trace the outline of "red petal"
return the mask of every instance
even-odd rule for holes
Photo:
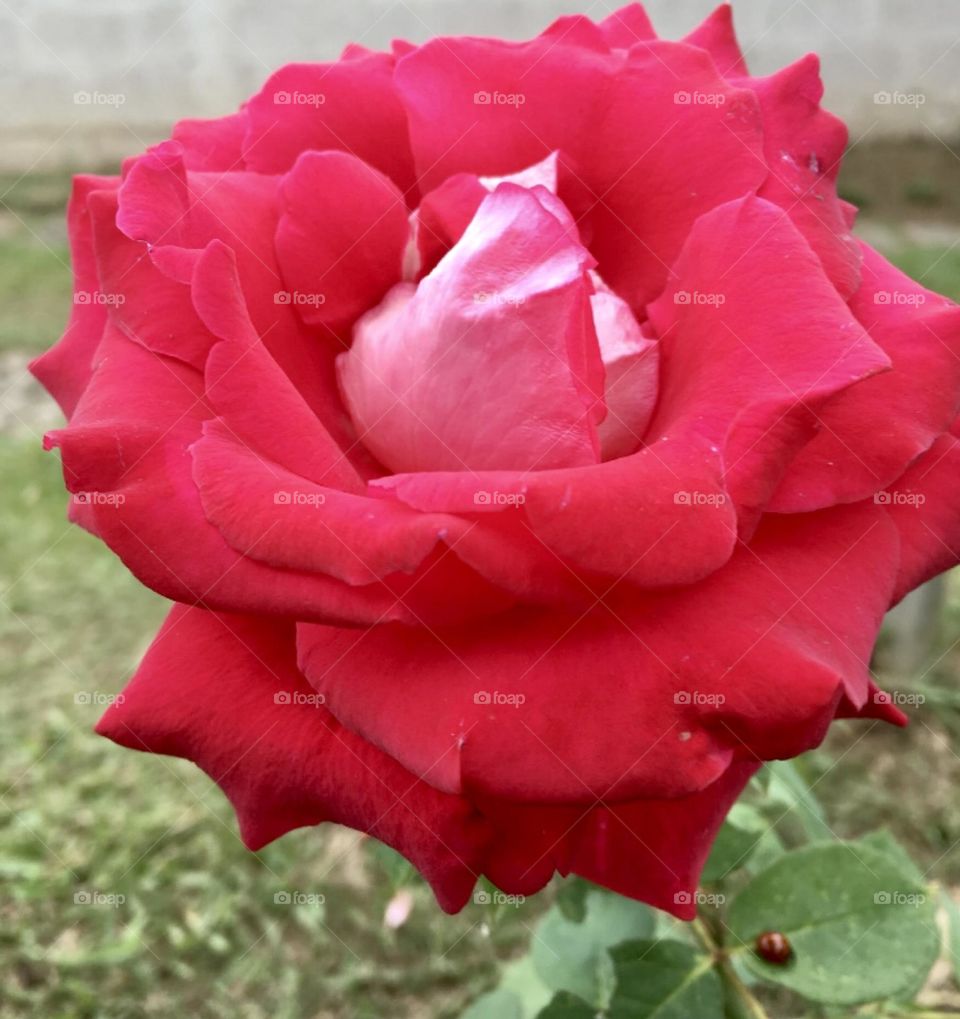
[[[606,18],[598,24],[610,46],[628,49],[639,42],[656,39],[656,33],[643,7],[638,3],[632,3],[605,17]]]
[[[749,547],[742,547],[727,567],[695,587],[643,598],[619,589],[586,614],[517,609],[494,619],[433,632],[393,625],[368,630],[361,641],[354,632],[302,624],[299,635],[301,668],[339,720],[439,788],[538,803],[591,803],[593,798],[673,797],[696,792],[720,777],[734,757],[790,757],[820,742],[843,694],[862,706],[867,695],[869,654],[889,601],[897,565],[896,532],[870,504],[796,518],[768,518]]]
[[[182,146],[186,169],[207,172],[229,172],[245,169],[243,154],[243,141],[246,128],[246,115],[242,112],[227,116],[211,119],[187,119],[179,121],[173,129],[172,138]]]
[[[443,795],[340,726],[317,700],[295,666],[293,625],[242,616],[216,615],[198,608],[178,606],[173,609],[133,679],[97,725],[98,732],[125,747],[186,758],[196,763],[221,786],[236,810],[244,843],[255,850],[294,828],[332,821],[374,835],[407,856],[429,881],[442,907],[454,912],[465,904],[477,875],[483,843],[490,837],[482,821],[462,799]]]
[[[734,31],[732,5],[724,2],[718,7],[693,31],[684,38],[684,42],[701,48],[709,52],[721,74],[725,77],[747,76],[748,71]]]
[[[388,289],[401,279],[403,257],[410,233],[407,208],[400,192],[388,178],[353,156],[341,151],[304,153],[284,179],[281,191],[284,208],[276,234],[277,254],[287,288],[299,315],[307,324],[337,326],[350,323],[381,300]]]
[[[107,305],[102,302],[103,295],[98,277],[93,244],[93,229],[88,201],[91,194],[100,190],[115,191],[119,178],[82,175],[74,178],[67,214],[67,224],[74,278],[73,305],[65,332],[57,345],[31,362],[30,370],[57,401],[66,417],[70,417],[93,372],[93,360],[107,322]]]
[[[889,485],[948,428],[960,410],[960,308],[951,301],[929,291],[899,272],[877,253],[864,244],[864,282],[849,304],[853,313],[891,360],[894,369],[862,383],[828,403],[819,414],[819,432],[797,457],[770,505],[777,512],[799,512],[864,498]]]
[[[666,292],[649,309],[651,322],[661,337],[661,392],[651,432],[675,435],[691,428],[724,449],[727,483],[735,502],[746,510],[764,506],[800,444],[812,436],[812,414],[827,398],[890,365],[839,297],[808,246],[783,211],[761,199],[750,198],[727,204],[701,218],[690,234]]]
[[[860,283],[860,252],[851,233],[846,211],[836,192],[836,180],[848,138],[847,129],[841,121],[820,107],[823,91],[817,56],[810,55],[767,78],[751,78],[737,82],[753,89],[759,99],[763,120],[764,154],[769,173],[758,194],[784,208],[823,263],[824,269],[842,296],[849,297]]]
[[[95,373],[67,428],[48,436],[47,444],[61,449],[66,485],[74,493],[98,493],[93,502],[74,504],[72,515],[101,538],[142,582],[167,597],[227,610],[278,613],[351,622],[414,617],[385,587],[351,588],[327,577],[270,568],[230,548],[217,529],[206,520],[193,477],[189,445],[200,437],[202,422],[211,412],[204,406],[202,378],[183,363],[147,351],[109,326],[98,352]]]
[[[960,423],[954,423],[953,434],[942,435],[886,492],[877,494],[874,501],[882,505],[900,532],[901,548],[900,572],[893,601],[898,601],[913,589],[940,573],[960,563],[960,444],[956,436],[960,431]]]
[[[394,90],[394,57],[385,54],[373,53],[330,64],[290,64],[275,72],[245,108],[248,120],[245,155],[249,168],[260,173],[275,174],[289,170],[303,152],[331,150],[347,151],[387,175],[405,195],[415,184],[405,113]]]

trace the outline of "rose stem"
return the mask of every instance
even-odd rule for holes
[[[712,936],[707,926],[702,919],[698,918],[692,922],[693,932],[704,947],[715,960],[722,977],[730,990],[734,993],[741,1010],[748,1019],[770,1019],[765,1009],[741,979],[732,963]]]

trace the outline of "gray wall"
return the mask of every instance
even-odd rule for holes
[[[164,135],[173,119],[186,115],[215,115],[233,110],[277,66],[287,61],[333,58],[348,40],[379,48],[397,35],[419,41],[439,33],[496,34],[517,38],[532,34],[558,15],[581,11],[600,18],[616,5],[572,0],[396,0],[353,0],[335,3],[308,0],[0,0],[0,33],[4,54],[0,75],[6,101],[0,104],[0,170],[20,170],[87,163],[133,151]],[[960,136],[960,2],[952,0],[734,0],[741,39],[754,71],[768,72],[813,49],[823,56],[829,106],[850,121],[855,135],[940,135],[950,140]],[[714,6],[713,0],[652,0],[646,7],[664,36],[684,33]],[[100,93],[99,102],[75,103],[75,93]],[[879,91],[897,97],[887,105],[874,101]],[[118,96],[114,105],[102,97]]]

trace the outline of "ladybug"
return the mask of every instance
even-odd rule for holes
[[[755,942],[754,951],[764,960],[775,965],[786,965],[793,956],[793,949],[787,937],[779,932],[768,931],[759,935]]]

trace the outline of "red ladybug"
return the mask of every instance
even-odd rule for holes
[[[788,939],[783,933],[768,931],[759,935],[755,943],[755,952],[764,960],[775,965],[784,965],[789,962],[793,955],[793,949]]]

